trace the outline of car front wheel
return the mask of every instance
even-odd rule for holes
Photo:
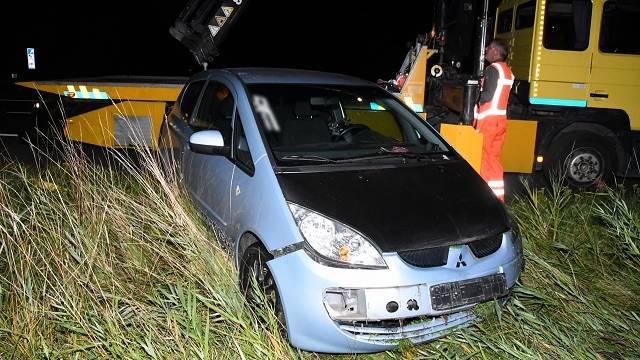
[[[273,258],[260,244],[255,244],[246,249],[241,259],[240,266],[240,284],[243,292],[252,306],[264,306],[262,298],[269,302],[270,307],[274,309],[276,317],[279,323],[279,330],[281,334],[286,337],[284,312],[277,287],[271,271],[266,263]],[[261,291],[264,296],[260,296],[255,290]],[[253,280],[257,286],[256,290],[253,284]]]

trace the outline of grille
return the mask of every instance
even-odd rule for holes
[[[388,320],[383,322],[354,322],[347,324],[339,324],[340,329],[348,333],[352,336],[359,340],[375,344],[389,345],[406,338],[415,344],[433,340],[446,334],[456,328],[465,326],[475,319],[475,315],[471,312],[463,311],[461,312],[435,317],[422,317],[392,321]]]
[[[467,244],[470,248],[473,253],[476,257],[481,258],[492,254],[497,251],[500,247],[502,243],[502,234],[497,235],[478,240],[472,242]]]
[[[403,260],[411,265],[424,268],[427,267],[433,267],[445,265],[447,262],[449,246],[446,246],[417,250],[403,251],[398,253]]]

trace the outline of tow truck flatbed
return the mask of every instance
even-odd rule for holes
[[[68,139],[94,145],[115,148],[144,147],[157,148],[157,143],[167,106],[174,103],[188,78],[182,77],[111,76],[106,77],[19,82],[18,85],[36,90],[42,93],[43,97],[53,95],[59,99],[58,105],[65,108],[59,113],[64,114],[64,134]]]

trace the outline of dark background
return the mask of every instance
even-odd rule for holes
[[[187,2],[183,0],[163,2],[155,1],[115,1],[102,2],[55,1],[15,3],[11,6],[3,5],[1,29],[5,42],[2,53],[7,66],[2,66],[3,89],[12,84],[11,74],[17,74],[17,80],[47,79],[117,75],[188,76],[201,69],[183,46],[169,34],[168,30]],[[388,79],[394,76],[406,54],[406,43],[414,41],[417,34],[426,32],[431,29],[434,1],[396,1],[383,4],[365,1],[276,1],[251,0],[220,48],[220,55],[209,67],[261,66],[301,68],[344,73],[375,81],[378,77]],[[36,70],[27,70],[26,47],[36,48]]]

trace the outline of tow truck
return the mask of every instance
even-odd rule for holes
[[[124,148],[147,147],[153,149],[157,148],[161,127],[168,109],[174,104],[187,79],[186,77],[155,77],[109,76],[109,77],[18,82],[17,85],[37,90],[42,96],[53,122],[62,124],[64,134],[68,140],[110,148]],[[246,6],[248,0],[190,0],[179,15],[169,32],[189,49],[197,62],[205,68],[218,53],[218,48],[233,24]]]
[[[640,103],[635,99],[640,92],[640,41],[634,35],[634,21],[640,18],[640,4],[635,0],[504,0],[499,4],[493,21],[489,21],[487,0],[438,0],[436,8],[439,13],[437,26],[424,43],[417,44],[409,51],[417,54],[411,66],[404,64],[399,73],[404,71],[407,77],[399,95],[428,121],[439,127],[442,134],[477,170],[480,160],[482,137],[469,126],[483,68],[483,50],[489,33],[508,42],[511,48],[507,61],[516,77],[508,107],[508,126],[502,157],[505,172],[529,173],[542,171],[548,179],[558,179],[575,188],[588,188],[617,176],[640,177]],[[427,58],[438,59],[427,64]]]

